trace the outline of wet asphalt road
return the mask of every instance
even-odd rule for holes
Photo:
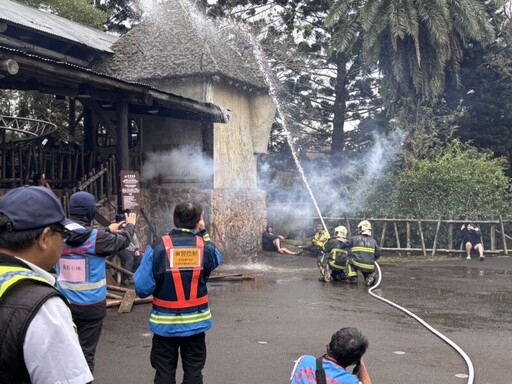
[[[207,333],[208,358],[204,372],[204,384],[242,383],[246,384],[287,383],[295,360],[302,354],[322,355],[333,332],[344,326],[357,326],[368,336],[371,345],[365,359],[374,384],[430,384],[434,383],[467,384],[468,369],[465,361],[455,350],[416,321],[398,310],[368,295],[364,285],[353,286],[342,282],[320,283],[314,259],[306,256],[287,256],[265,252],[253,265],[224,265],[217,271],[249,273],[257,277],[254,281],[229,281],[213,280],[209,282],[210,302],[214,319],[214,328]],[[375,293],[404,307],[421,318],[458,345],[471,359],[475,372],[475,384],[512,384],[512,257],[492,257],[483,262],[456,258],[445,261],[422,261],[402,263],[381,262],[382,281]],[[96,356],[95,383],[152,383],[154,373],[149,362],[152,336],[146,328],[150,305],[137,305],[129,314],[118,315],[116,309],[109,310]]]

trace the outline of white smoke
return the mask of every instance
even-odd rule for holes
[[[333,164],[330,157],[317,157],[310,159],[305,155],[300,156],[300,161],[310,184],[323,216],[330,217],[362,212],[366,207],[368,191],[379,179],[396,158],[406,134],[401,131],[396,131],[386,136],[375,134],[372,140],[374,144],[350,159],[344,159],[342,168],[340,164]],[[292,216],[298,219],[305,216],[316,217],[311,199],[307,190],[295,172],[293,176],[289,173],[283,172],[272,173],[272,165],[263,162],[260,166],[260,177],[264,182],[263,187],[277,200],[283,203],[273,205],[272,209],[281,212],[286,211],[288,216]],[[299,209],[291,208],[299,202],[304,205]]]
[[[195,145],[187,145],[175,149],[169,152],[149,152],[145,160],[141,170],[141,180],[148,181],[156,178],[162,181],[192,182],[205,181],[212,177],[213,173],[213,160],[204,154],[199,146]]]

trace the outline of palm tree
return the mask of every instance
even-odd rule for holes
[[[347,4],[353,9],[354,0],[336,0],[325,23],[340,31],[336,36],[336,47],[341,51],[350,48],[352,42],[359,34],[363,39],[363,56],[366,62],[377,66],[381,73],[384,81],[383,88],[392,91],[390,96],[403,95],[410,95],[416,98],[434,98],[443,92],[446,70],[450,70],[458,82],[459,65],[462,59],[462,48],[464,44],[477,42],[484,43],[491,41],[494,35],[493,29],[488,19],[487,8],[491,4],[483,0],[359,0],[360,6],[358,13],[348,29],[346,19],[354,19],[354,15],[346,16]],[[496,0],[494,4],[506,0]]]

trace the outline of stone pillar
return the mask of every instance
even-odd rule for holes
[[[192,188],[158,188],[143,189],[142,203],[144,210],[148,213],[151,223],[157,232],[159,236],[169,232],[173,227],[172,214],[176,204],[185,201],[197,201],[203,206],[206,225],[214,243],[223,254],[225,261],[233,261],[246,259],[255,256],[260,247],[262,233],[266,223],[266,192],[256,189],[226,189],[204,190]],[[152,240],[147,229],[139,238],[145,244],[149,244]]]

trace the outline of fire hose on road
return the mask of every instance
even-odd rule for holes
[[[473,384],[474,380],[474,368],[471,360],[465,352],[455,343],[443,334],[435,329],[422,319],[413,313],[397,304],[372,292],[380,285],[382,278],[382,273],[379,264],[375,261],[375,265],[378,271],[378,279],[375,285],[371,287],[368,291],[369,295],[379,300],[384,302],[389,305],[398,309],[403,312],[417,321],[431,332],[448,344],[453,348],[462,356],[466,363],[468,368],[468,379],[467,384]]]

